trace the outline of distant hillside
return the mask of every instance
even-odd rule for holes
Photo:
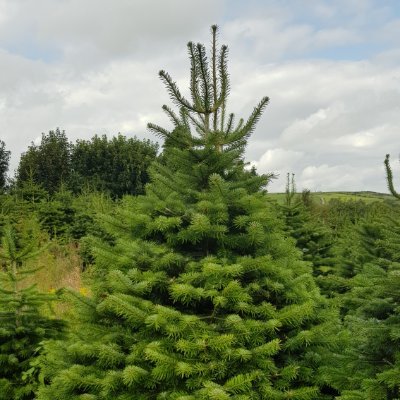
[[[311,195],[314,200],[321,203],[326,203],[333,199],[336,199],[344,201],[348,201],[352,200],[355,201],[360,200],[364,201],[368,203],[376,201],[381,201],[394,199],[392,195],[385,193],[380,193],[371,191],[349,192],[339,191],[341,192],[311,192]],[[285,193],[269,193],[270,198],[274,199],[280,203],[284,202],[285,197]]]

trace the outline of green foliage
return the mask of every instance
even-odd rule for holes
[[[328,204],[328,207],[325,207],[325,211],[321,216],[325,224],[329,227],[338,238],[341,234],[342,230],[349,226],[355,226],[368,217],[370,212],[374,206],[371,209],[371,204],[368,204],[362,200],[353,200],[343,201],[336,199],[331,199]]]
[[[48,200],[50,194],[39,184],[35,183],[31,176],[28,180],[21,182],[19,186],[14,186],[10,192],[15,198],[15,201],[22,205],[23,203],[28,209],[32,210],[36,209],[38,203]]]
[[[26,279],[34,273],[36,269],[29,269],[25,268],[26,261],[36,257],[41,251],[34,239],[23,234],[17,235],[16,230],[8,226],[4,229],[0,254],[0,258],[2,262],[2,269],[0,273],[0,318],[1,322],[0,333],[0,399],[5,400],[33,399],[35,390],[39,380],[39,367],[37,359],[41,351],[43,340],[60,336],[60,331],[63,325],[60,321],[44,315],[43,305],[44,306],[55,300],[54,296],[39,292],[34,285],[25,285]]]
[[[120,134],[109,141],[106,136],[99,137],[95,136],[89,141],[79,140],[74,144],[68,142],[65,132],[58,129],[54,131],[50,131],[48,135],[42,134],[42,139],[40,145],[31,144],[27,152],[22,155],[17,173],[17,191],[25,198],[37,199],[36,193],[39,187],[52,195],[58,191],[68,189],[77,194],[88,190],[107,192],[114,197],[120,197],[126,194],[139,194],[144,192],[144,186],[148,181],[148,175],[147,170],[150,164],[157,156],[157,145],[147,140],[141,141],[135,138],[127,138]]]
[[[35,145],[33,142],[29,147],[27,152],[22,154],[17,173],[17,186],[20,187],[24,184],[22,183],[31,181],[40,186],[51,194],[59,190],[62,184],[67,183],[70,177],[71,169],[71,145],[68,141],[65,133],[58,128],[54,131],[50,131],[46,136],[43,132],[40,145]]]
[[[391,214],[393,210],[390,203],[381,202],[369,203],[346,201],[341,204],[337,201],[329,203],[328,214],[324,216],[325,224],[328,224],[334,234],[333,244],[330,252],[333,258],[333,263],[325,275],[318,277],[318,283],[323,289],[324,293],[334,296],[337,294],[343,294],[351,289],[351,284],[350,279],[360,272],[365,264],[380,258],[382,254],[382,248],[378,244],[382,236],[382,218],[386,218],[387,214]],[[348,312],[344,309],[344,313]]]
[[[291,240],[286,239],[274,208],[268,205],[264,189],[271,176],[260,176],[246,170],[243,158],[246,142],[268,101],[265,97],[256,107],[248,120],[233,124],[233,115],[226,116],[226,103],[229,86],[226,65],[227,49],[224,45],[217,54],[215,25],[212,29],[212,50],[209,64],[202,45],[188,44],[191,67],[191,102],[182,96],[177,86],[165,71],[159,72],[175,103],[180,107],[179,115],[164,106],[174,125],[172,131],[150,124],[148,128],[165,138],[163,158],[150,167],[151,183],[146,186],[146,196],[125,197],[113,215],[104,216],[103,225],[113,237],[112,242],[91,238],[92,250],[95,257],[93,295],[89,298],[70,292],[70,297],[77,308],[76,320],[80,321],[69,341],[49,343],[43,363],[44,384],[38,391],[37,399],[205,399],[295,399],[304,400],[333,398],[320,387],[317,370],[321,363],[322,350],[335,344],[332,322],[337,316],[318,292],[308,264],[302,261]]]
[[[74,199],[74,211],[75,209],[74,219],[68,230],[69,237],[74,240],[79,241],[79,252],[84,270],[88,266],[93,263],[94,259],[91,248],[91,237],[101,238],[109,243],[113,243],[113,238],[111,234],[107,233],[105,229],[101,226],[99,219],[103,215],[112,214],[115,206],[115,204],[109,196],[103,193],[95,193],[84,193]]]
[[[343,393],[340,399],[362,399],[393,400],[400,397],[400,381],[398,377],[399,364],[400,324],[398,304],[400,300],[399,284],[400,268],[400,210],[398,205],[387,205],[384,213],[379,218],[375,216],[372,222],[364,223],[359,233],[362,258],[358,261],[359,271],[348,281],[351,289],[342,298],[343,307],[346,313],[344,320],[349,336],[348,343],[338,357],[336,365],[325,373]]]
[[[73,205],[73,198],[71,193],[63,190],[55,193],[51,200],[40,202],[38,209],[38,216],[44,230],[48,232],[52,238],[59,237],[67,237],[70,229],[74,222],[75,213],[75,209]]]
[[[72,181],[70,187],[76,193],[86,188],[97,191],[107,192],[113,197],[121,197],[126,194],[138,195],[144,193],[144,187],[148,180],[148,175],[147,170],[150,164],[157,156],[157,145],[147,140],[141,141],[135,138],[127,138],[120,134],[118,136],[108,140],[106,136],[94,136],[90,141],[82,140],[78,140],[73,148],[72,155]]]
[[[390,200],[392,198],[391,194],[368,191],[339,192],[312,192],[307,189],[303,190],[308,193],[309,199],[313,202],[315,206],[323,206],[328,204],[332,200],[338,200],[344,202],[346,202],[350,200],[354,201],[361,200],[367,204],[375,202],[382,202],[386,200]],[[280,204],[285,203],[286,193],[270,193],[270,198],[276,200]]]
[[[332,231],[328,225],[323,223],[315,210],[315,206],[310,197],[310,191],[303,191],[301,196],[296,195],[296,189],[294,175],[287,174],[286,197],[285,203],[279,206],[285,226],[285,230],[289,236],[295,240],[296,247],[303,253],[303,260],[311,262],[313,267],[313,273],[321,287],[323,294],[330,295],[330,289],[325,286],[325,276],[330,274],[333,271],[336,260],[332,250],[334,239]]]

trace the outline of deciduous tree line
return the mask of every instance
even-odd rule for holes
[[[95,136],[90,140],[78,140],[74,145],[69,141],[64,131],[58,129],[42,135],[40,144],[31,144],[26,152],[22,154],[15,177],[10,183],[12,189],[22,189],[26,191],[41,188],[51,195],[63,188],[68,189],[76,194],[86,190],[108,192],[113,198],[118,198],[126,194],[138,195],[144,192],[144,186],[148,181],[148,175],[147,170],[150,164],[157,156],[158,145],[148,140],[140,140],[136,138],[128,138],[120,134],[109,139],[105,136]],[[0,187],[4,189],[7,183],[6,176],[10,156],[10,152],[5,150],[5,143],[0,142]]]

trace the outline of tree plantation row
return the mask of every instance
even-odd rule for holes
[[[227,46],[217,46],[217,26],[212,26],[210,54],[202,44],[188,43],[190,66],[190,98],[184,97],[167,71],[159,72],[176,108],[162,107],[171,120],[171,129],[149,123],[148,129],[164,140],[160,156],[154,144],[120,136],[111,140],[97,137],[71,145],[59,130],[43,135],[41,145],[32,145],[21,159],[16,178],[1,195],[0,340],[0,399],[67,400],[71,399],[124,400],[314,400],[400,400],[400,203],[387,156],[386,167],[391,199],[371,202],[333,200],[326,204],[315,203],[309,192],[296,193],[294,178],[288,174],[285,200],[277,203],[266,189],[273,175],[260,175],[243,161],[247,143],[269,100],[263,97],[247,119],[236,119],[228,112],[229,78],[227,70]],[[2,166],[6,169],[9,155],[2,144]],[[65,154],[64,161],[58,165],[60,154]]]

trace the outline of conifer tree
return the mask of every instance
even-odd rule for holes
[[[327,376],[331,381],[332,385],[343,391],[339,399],[348,400],[394,400],[400,398],[400,354],[399,350],[400,340],[400,318],[398,305],[400,300],[400,209],[398,205],[391,205],[387,204],[383,215],[364,225],[363,229],[358,232],[365,237],[362,245],[364,250],[360,260],[358,273],[348,280],[351,290],[343,296],[343,307],[346,311],[345,324],[350,340],[336,360],[337,364],[332,363],[332,367],[327,370]]]
[[[335,297],[351,290],[351,279],[362,270],[364,264],[369,262],[377,257],[378,250],[375,245],[380,233],[378,220],[388,212],[388,208],[382,202],[374,202],[369,204],[363,201],[343,200],[334,199],[322,207],[318,207],[317,211],[313,213],[310,223],[314,227],[311,231],[311,236],[318,235],[319,231],[326,232],[327,236],[323,235],[320,237],[323,251],[324,243],[328,244],[327,253],[322,251],[320,274],[317,278],[317,282],[321,289],[322,293],[330,297]],[[307,228],[299,241],[307,240]],[[344,315],[347,312],[343,308]]]
[[[320,221],[317,214],[312,214],[312,203],[309,198],[309,192],[303,191],[302,196],[296,195],[296,187],[294,175],[288,173],[285,194],[285,203],[279,207],[283,215],[285,226],[285,231],[295,240],[296,246],[303,254],[303,260],[311,262],[313,269],[313,273],[324,294],[331,295],[330,285],[326,285],[326,275],[332,272],[334,264],[336,260],[332,253],[333,236],[328,226]]]
[[[74,221],[76,211],[73,205],[73,197],[71,192],[62,188],[61,190],[53,194],[52,198],[46,201],[42,201],[37,207],[38,215],[40,221],[43,229],[49,233],[52,238],[66,238],[69,232],[68,232]]]
[[[332,203],[333,207],[329,209],[329,213],[335,214],[339,214],[339,223],[334,222],[336,232],[331,250],[332,260],[331,267],[327,274],[318,278],[317,281],[321,287],[323,293],[334,296],[348,292],[352,287],[351,279],[360,273],[365,265],[381,258],[383,249],[379,244],[382,239],[384,234],[382,228],[386,225],[385,218],[394,211],[389,203],[375,202],[368,204],[361,202],[346,201]],[[346,314],[348,309],[344,306],[341,313]],[[337,219],[334,215],[334,220]]]
[[[0,400],[20,400],[33,399],[38,382],[38,366],[36,362],[40,352],[43,340],[58,337],[62,326],[61,321],[49,317],[43,314],[43,306],[54,300],[54,295],[40,293],[34,285],[28,285],[24,283],[38,268],[26,268],[26,261],[32,259],[41,251],[33,239],[25,243],[21,242],[13,228],[6,226],[3,233],[2,244],[0,251],[0,259],[2,263],[0,275]]]
[[[288,399],[306,400],[332,398],[327,389],[320,390],[316,372],[321,360],[320,350],[332,342],[330,319],[334,316],[320,295],[307,264],[302,261],[292,241],[286,239],[273,208],[268,206],[264,189],[271,176],[259,176],[246,169],[243,157],[246,143],[269,99],[263,98],[246,121],[241,119],[235,124],[233,115],[226,112],[229,89],[226,45],[217,50],[217,27],[213,25],[211,59],[209,63],[204,45],[189,42],[188,49],[191,66],[190,101],[183,96],[168,73],[161,71],[160,76],[179,109],[177,113],[167,106],[162,107],[173,123],[172,131],[150,123],[148,128],[165,139],[162,160],[153,164],[150,170],[151,183],[146,186],[146,196],[125,199],[115,215],[104,218],[104,223],[114,235],[114,243],[94,242],[93,249],[96,258],[94,294],[89,299],[73,293],[80,310],[81,323],[69,342],[51,344],[43,363],[43,373],[48,384],[40,388],[37,399],[147,399],[203,400]]]

